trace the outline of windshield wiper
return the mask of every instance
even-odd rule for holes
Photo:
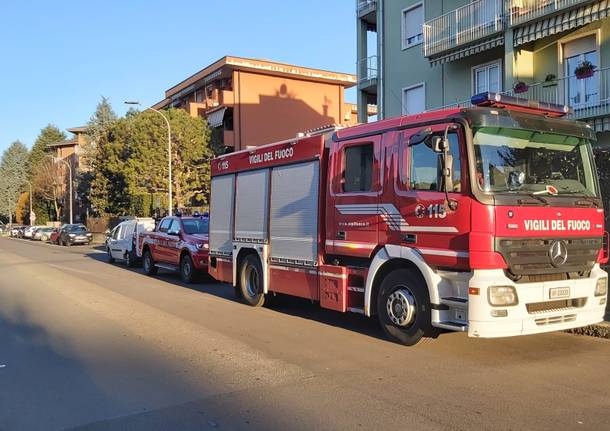
[[[573,196],[578,199],[582,199],[586,202],[593,204],[596,208],[600,208],[600,202],[594,197],[585,195],[580,191],[567,191],[560,194],[566,195],[570,195],[583,194],[579,196]],[[582,201],[577,201],[576,204],[577,206],[580,202],[585,203]]]
[[[526,195],[535,199],[539,202],[546,206],[550,205],[549,204],[547,200],[540,196],[536,194],[532,193],[525,193]],[[530,204],[533,202],[529,201],[526,201],[522,199],[521,199],[517,201],[520,204]]]

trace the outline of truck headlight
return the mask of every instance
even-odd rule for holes
[[[204,244],[197,244],[197,249],[201,250],[202,249],[208,249],[209,247],[210,246],[206,243]]]
[[[597,280],[596,287],[594,293],[595,296],[604,296],[607,294],[608,288],[608,279],[609,278],[605,277],[604,278],[600,278]]]
[[[488,288],[488,301],[490,305],[495,306],[512,306],[518,304],[518,298],[516,290],[513,286],[492,286]]]

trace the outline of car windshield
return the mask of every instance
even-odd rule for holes
[[[208,218],[201,218],[199,219],[183,219],[182,221],[184,229],[187,234],[208,234]]]
[[[72,233],[84,233],[86,232],[86,228],[82,226],[72,226],[68,228],[68,231]]]
[[[485,192],[498,193],[519,193],[536,194],[598,196],[589,140],[577,137],[544,132],[492,127],[483,127],[475,130],[474,143],[477,182],[480,189]]]

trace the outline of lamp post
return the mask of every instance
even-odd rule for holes
[[[26,180],[29,186],[29,206],[30,214],[29,218],[30,226],[34,225],[33,224],[32,217],[33,212],[32,199],[32,185],[30,181]]]
[[[167,117],[163,113],[158,110],[151,107],[148,107],[143,110],[149,110],[154,112],[158,114],[163,118],[166,123],[167,127],[168,139],[168,206],[169,208],[168,212],[169,216],[173,216],[173,200],[172,171],[172,155],[171,134],[171,130],[170,123]],[[128,105],[136,105],[141,106],[141,103],[138,101],[125,101],[124,103]]]
[[[56,157],[49,155],[46,156],[50,158],[56,163],[60,162],[65,164],[68,168],[69,174],[69,192],[70,196],[69,203],[69,223],[73,225],[73,203],[72,180],[72,169],[69,163],[63,159],[59,157]]]

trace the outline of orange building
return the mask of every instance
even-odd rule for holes
[[[86,127],[78,127],[68,128],[67,130],[75,136],[70,139],[46,145],[50,151],[53,151],[52,156],[63,159],[69,162],[73,168],[77,169],[79,168],[83,170],[81,157],[85,143],[85,137]]]
[[[269,61],[226,56],[164,92],[166,98],[152,107],[156,109],[171,107],[186,109],[191,115],[205,117],[209,125],[220,138],[229,152],[290,138],[303,131],[333,124],[354,125],[357,121],[356,105],[344,103],[344,91],[357,83],[354,75],[309,68]]]

